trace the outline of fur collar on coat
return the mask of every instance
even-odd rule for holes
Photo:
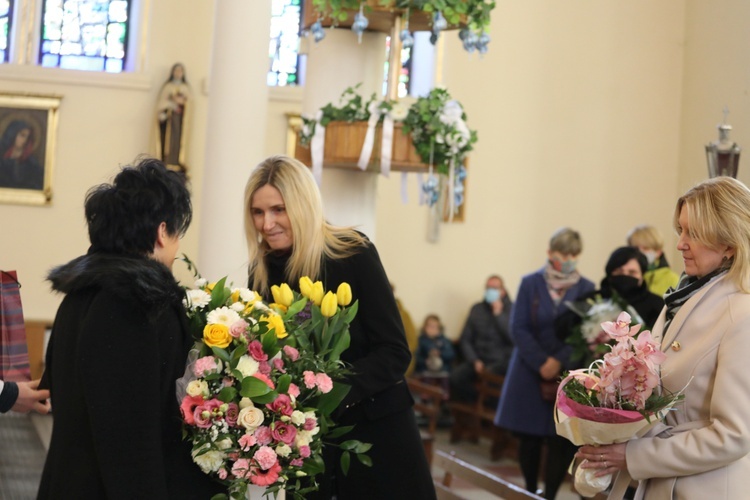
[[[90,288],[99,288],[125,300],[138,302],[150,309],[157,309],[180,302],[184,296],[184,292],[175,280],[171,271],[163,264],[153,259],[143,256],[110,254],[94,252],[84,255],[54,269],[49,273],[48,278],[52,285],[53,290],[67,294]]]

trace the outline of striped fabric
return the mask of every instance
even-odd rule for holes
[[[676,290],[671,288],[664,294],[665,304],[667,308],[664,332],[666,334],[673,318],[684,304],[707,283],[723,275],[727,272],[726,268],[721,267],[701,278],[689,276],[684,273],[681,276]]]
[[[30,379],[30,372],[24,320],[20,294],[20,285],[15,271],[0,271],[0,379],[8,381],[22,381]]]

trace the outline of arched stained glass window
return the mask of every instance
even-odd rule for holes
[[[40,45],[39,62],[42,66],[94,71],[104,71],[118,73],[123,71],[127,57],[127,53],[131,0],[44,0],[42,30]]]
[[[270,86],[284,86],[300,84],[300,69],[298,53],[301,12],[301,0],[272,0],[272,12],[269,51],[270,66],[266,83]]]
[[[13,0],[0,0],[0,63],[5,63],[9,61],[10,41],[10,35],[12,26],[13,4]]]

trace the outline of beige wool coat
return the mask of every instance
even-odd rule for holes
[[[750,294],[741,293],[735,285],[724,276],[706,285],[684,304],[673,319],[668,332],[664,333],[665,311],[661,313],[653,332],[667,358],[661,366],[662,385],[668,391],[677,392],[685,388],[685,399],[666,415],[665,423],[654,428],[646,437],[629,441],[626,448],[627,473],[621,473],[617,483],[628,483],[628,476],[641,481],[635,499],[656,500],[678,499],[683,500],[723,499],[732,500],[750,498],[750,364]]]

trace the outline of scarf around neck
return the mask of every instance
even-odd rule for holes
[[[667,309],[664,330],[665,335],[672,321],[672,320],[683,305],[691,298],[705,285],[710,282],[723,276],[729,270],[725,267],[721,267],[701,278],[686,275],[683,271],[676,289],[671,288],[667,290],[664,296],[665,304]]]
[[[568,289],[578,283],[581,278],[581,276],[577,270],[567,274],[562,273],[554,269],[551,263],[548,261],[545,266],[543,273],[547,288],[554,303],[558,305],[564,296]]]

